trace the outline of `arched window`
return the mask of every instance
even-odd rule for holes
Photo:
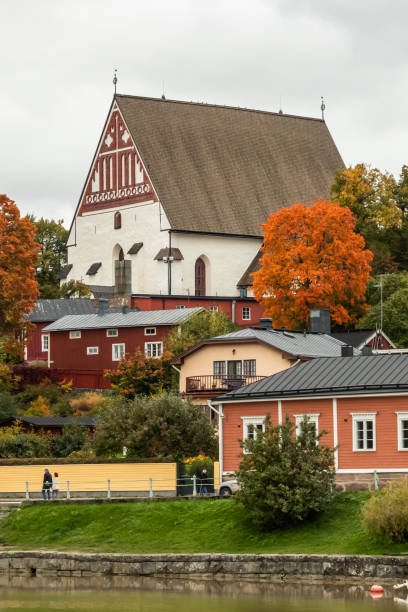
[[[206,274],[205,263],[202,258],[197,258],[195,265],[195,296],[202,296],[206,295]]]
[[[116,212],[114,216],[114,229],[120,229],[121,227],[121,214],[120,212]]]
[[[118,260],[120,261],[124,261],[124,253],[122,248],[121,247],[118,255]]]

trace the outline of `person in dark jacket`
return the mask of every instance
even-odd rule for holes
[[[201,483],[201,487],[200,494],[203,496],[208,496],[208,488],[207,488],[209,483],[207,470],[204,468],[201,473],[200,477]]]
[[[44,501],[46,501],[48,496],[48,500],[50,500],[50,492],[52,485],[52,476],[47,467],[44,472],[42,491],[42,496],[43,494]]]

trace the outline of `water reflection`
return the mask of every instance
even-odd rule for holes
[[[368,584],[347,585],[336,583],[286,583],[278,584],[267,581],[202,579],[171,579],[147,577],[114,576],[62,577],[45,576],[28,578],[22,575],[7,576],[0,577],[0,610],[26,609],[31,610],[84,610],[150,612],[254,612],[310,612],[314,611],[349,612],[371,610],[375,609],[382,612],[399,609],[408,609],[406,605],[394,601],[395,593],[390,585],[385,587],[384,597],[374,601],[371,596]],[[397,593],[402,599],[405,594]]]

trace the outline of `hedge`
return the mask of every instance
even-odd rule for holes
[[[44,458],[0,458],[0,466],[31,465],[42,465],[51,464],[55,465],[64,464],[99,464],[122,463],[132,463],[136,464],[145,463],[176,463],[172,458],[136,458],[132,457],[110,458],[91,458],[85,459],[81,458],[59,457],[46,457]]]

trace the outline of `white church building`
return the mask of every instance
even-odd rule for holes
[[[113,100],[71,225],[68,243],[68,263],[60,274],[63,281],[74,279],[88,284],[96,296],[144,294],[190,296],[244,296],[252,283],[250,273],[257,268],[257,258],[263,235],[261,224],[266,221],[270,213],[299,201],[307,203],[316,198],[328,198],[336,170],[344,165],[324,120],[241,108],[116,94]]]

